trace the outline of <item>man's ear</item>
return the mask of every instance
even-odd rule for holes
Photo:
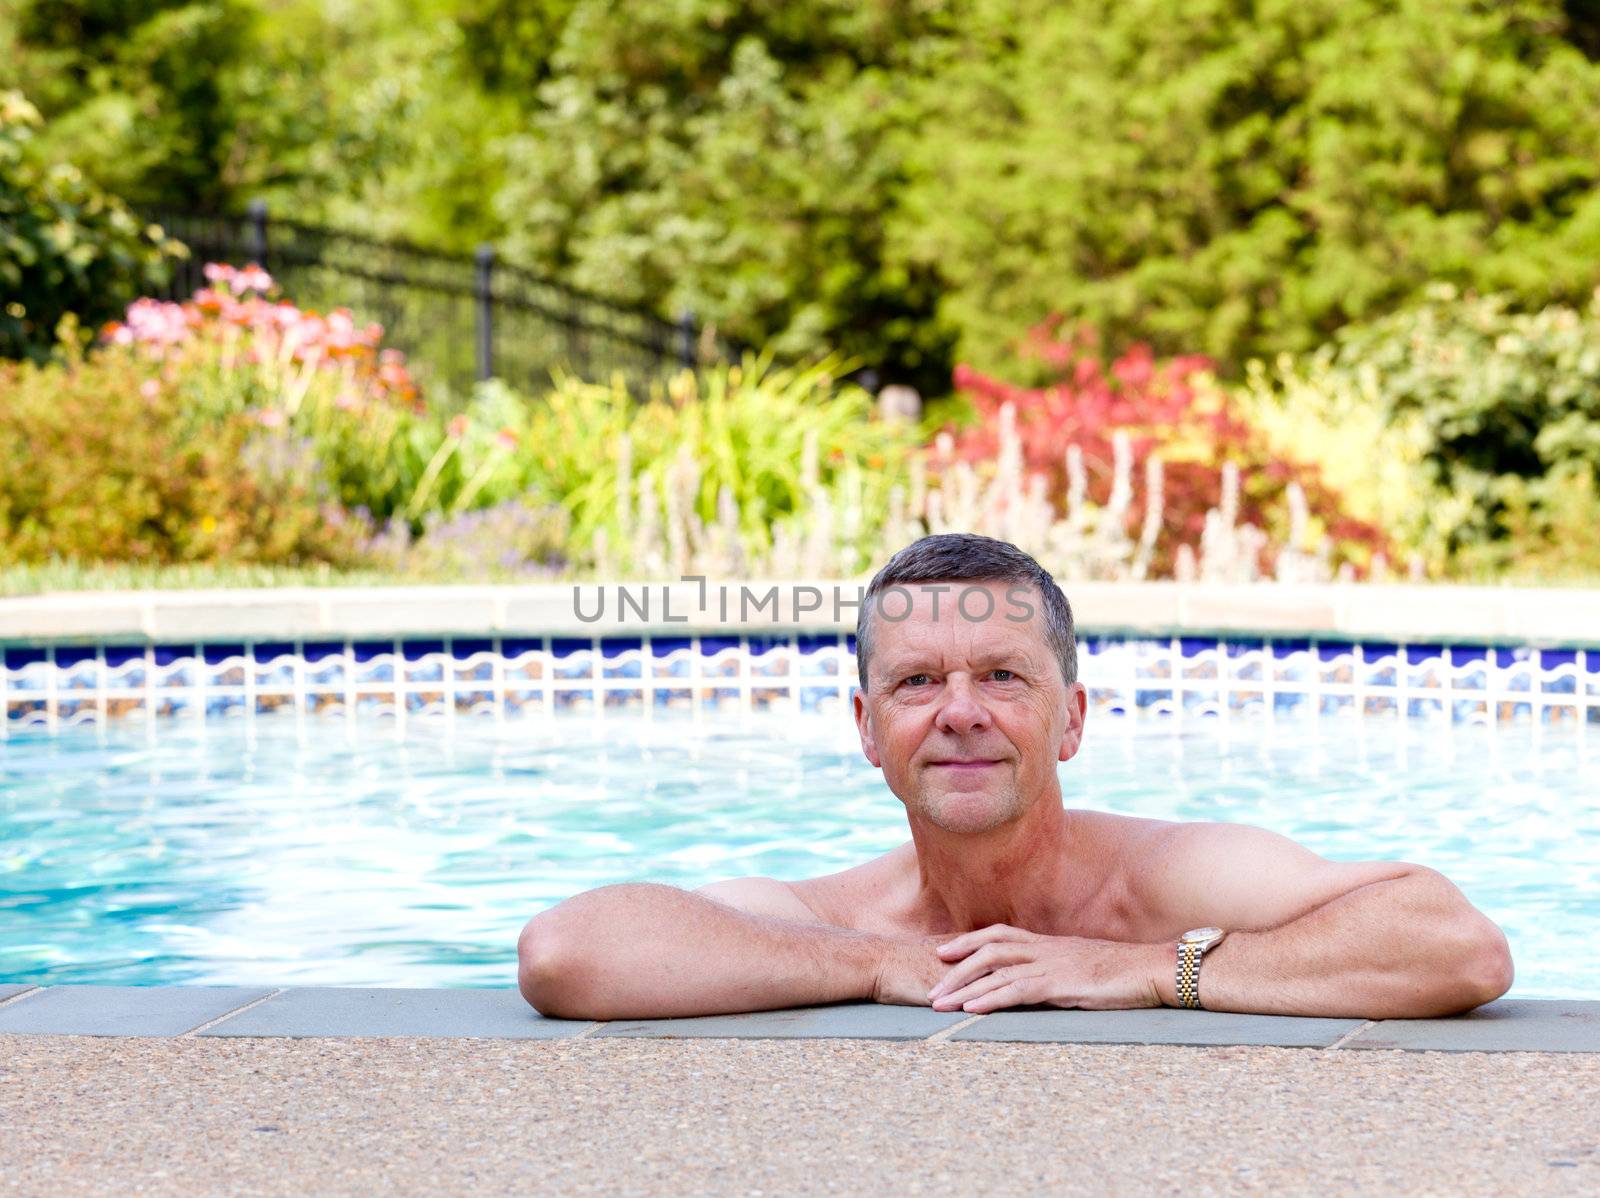
[[[1058,750],[1058,761],[1065,762],[1074,757],[1081,745],[1087,709],[1087,693],[1083,684],[1075,682],[1068,688],[1067,701],[1067,720]]]
[[[853,695],[853,711],[864,755],[875,768],[882,768],[881,758],[878,753],[871,725],[871,717],[865,705],[863,693],[857,689]]]

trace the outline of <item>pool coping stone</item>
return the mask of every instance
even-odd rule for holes
[[[1456,1018],[1376,1021],[1240,1014],[1163,1008],[1105,1012],[1032,1008],[975,1016],[920,1007],[851,1003],[695,1018],[593,1022],[540,1017],[510,988],[399,988],[45,985],[4,983],[0,985],[0,1035],[11,1034],[226,1038],[421,1037],[563,1040],[582,1038],[862,1039],[866,1040],[1271,1047],[1336,1050],[1600,1052],[1600,1001],[1557,999],[1502,999]]]
[[[953,1041],[1218,1046],[1264,1046],[1327,1048],[1364,1026],[1361,1019],[1296,1017],[1164,1008],[1095,1011],[1048,1009],[998,1011],[952,1034]]]
[[[596,1037],[778,1039],[813,1039],[836,1038],[884,1040],[922,1040],[972,1017],[964,1011],[936,1012],[930,1008],[866,1003],[840,1004],[688,1018],[609,1021],[592,1034]]]
[[[516,1039],[556,1039],[576,1036],[594,1025],[591,1021],[554,1019],[537,1016],[515,989],[452,989],[292,987],[197,1034],[204,1037],[348,1037],[399,1036]]]
[[[0,597],[0,644],[147,643],[212,639],[363,638],[406,636],[684,636],[705,633],[766,635],[794,630],[842,633],[855,631],[855,608],[810,613],[723,619],[717,601],[705,606],[700,582],[630,585],[660,598],[654,616],[597,623],[579,616],[573,584],[480,584],[355,587],[222,588],[200,590],[69,592]],[[1401,641],[1600,646],[1600,631],[1591,614],[1600,595],[1596,590],[1423,584],[1119,582],[1079,581],[1069,586],[1080,635],[1184,636],[1262,634],[1360,640],[1376,636]],[[767,584],[824,593],[859,594],[861,581],[798,580]],[[584,610],[594,610],[595,597],[622,584],[585,584]]]
[[[1600,1001],[1515,999],[1500,999],[1461,1016],[1445,1019],[1391,1020],[1377,1022],[1350,1039],[1343,1047],[1361,1050],[1399,1049],[1415,1051],[1485,1051],[1600,1052]]]
[[[199,986],[150,987],[126,986],[59,985],[44,987],[23,1001],[0,1006],[0,1034],[17,1033],[111,1036],[177,1036],[204,1025],[272,993],[271,987]]]

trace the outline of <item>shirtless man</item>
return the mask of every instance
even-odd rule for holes
[[[1069,604],[1048,573],[1013,545],[954,533],[925,538],[898,552],[871,582],[858,614],[859,693],[853,707],[864,753],[905,807],[912,841],[881,857],[830,876],[791,882],[756,877],[714,882],[691,892],[654,884],[618,884],[579,894],[532,918],[519,939],[519,983],[527,1002],[547,1016],[605,1019],[687,1016],[861,1000],[979,1013],[1028,1003],[1094,1009],[1197,1005],[1222,1011],[1370,1018],[1430,1017],[1462,1012],[1504,994],[1513,978],[1505,936],[1441,874],[1413,863],[1328,861],[1274,832],[1248,826],[1135,818],[1064,807],[1056,763],[1072,760],[1082,741],[1086,711]]]

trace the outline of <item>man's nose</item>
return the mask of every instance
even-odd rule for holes
[[[963,673],[949,675],[936,722],[941,731],[954,735],[963,735],[989,727],[989,715],[971,678]]]

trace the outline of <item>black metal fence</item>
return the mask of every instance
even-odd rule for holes
[[[413,373],[424,386],[464,396],[474,381],[496,377],[530,393],[545,390],[556,368],[588,379],[607,380],[618,372],[635,388],[680,369],[735,356],[743,348],[701,327],[690,313],[673,323],[648,312],[625,308],[499,260],[488,245],[469,257],[268,216],[265,205],[253,204],[245,216],[206,216],[153,210],[144,214],[189,248],[190,258],[176,263],[165,299],[185,299],[204,284],[204,263],[261,264],[279,283],[285,295],[303,308],[349,307],[360,320],[378,320],[385,328],[385,344],[405,351]]]

